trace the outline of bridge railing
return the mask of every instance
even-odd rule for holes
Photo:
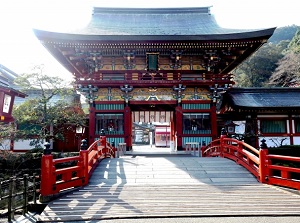
[[[206,146],[202,146],[202,157],[212,157],[216,156],[230,159],[243,166],[257,178],[259,182],[264,183],[292,188],[300,190],[300,158],[296,157],[277,155],[268,154],[268,149],[263,141],[261,148],[257,149],[251,146],[244,142],[221,135],[220,139],[215,140]],[[288,165],[288,163],[292,163],[294,167]]]
[[[269,184],[282,186],[295,189],[300,190],[300,157],[296,157],[277,155],[266,154],[267,159],[265,164],[267,167],[265,177],[265,182]],[[296,167],[287,166],[288,164],[286,163],[293,163]]]
[[[49,148],[50,144],[44,151],[44,155],[42,156],[41,173],[41,179],[40,202],[46,202],[57,196],[60,192],[65,190],[83,186],[88,184],[89,179],[91,176],[93,171],[102,159],[115,157],[115,147],[106,141],[106,136],[100,136],[100,139],[96,141],[88,147],[86,140],[82,140],[81,149],[79,155],[77,156],[54,159]]]

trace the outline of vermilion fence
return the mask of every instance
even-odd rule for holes
[[[251,146],[244,142],[234,139],[222,135],[219,139],[212,141],[209,145],[202,147],[202,157],[217,156],[227,158],[233,160],[247,169],[262,183],[266,183],[274,185],[282,186],[300,190],[300,157],[295,157],[269,154],[267,149],[265,143],[263,143],[261,148],[257,149]]]
[[[89,147],[87,146],[86,141],[83,141],[79,155],[79,156],[68,157],[64,158],[54,159],[49,149],[45,149],[44,155],[42,157],[41,180],[40,201],[45,202],[51,200],[51,198],[59,193],[64,190],[78,187],[83,186],[88,184],[90,176],[97,165],[102,159],[110,157],[115,157],[115,148],[110,144],[106,140],[106,136],[100,136],[100,139],[96,141]],[[64,165],[68,164],[68,167],[58,167]]]

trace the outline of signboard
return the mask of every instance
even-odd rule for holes
[[[3,113],[9,113],[11,101],[11,96],[6,94],[4,95],[3,108]]]

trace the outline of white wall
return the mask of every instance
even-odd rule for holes
[[[284,140],[282,144],[283,145],[290,145],[290,138],[288,137],[279,137],[276,136],[272,137],[259,137],[259,145],[261,145],[261,140],[264,139],[266,140],[267,147],[277,147],[281,145],[281,140]]]

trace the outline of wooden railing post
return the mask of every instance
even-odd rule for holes
[[[262,144],[260,145],[259,158],[259,163],[260,161],[259,168],[259,179],[261,183],[267,183],[268,179],[268,172],[269,174],[268,165],[268,157],[267,159],[268,151],[267,144],[265,142],[267,141],[263,139],[262,141],[261,139]]]
[[[113,158],[116,158],[116,150],[115,143],[114,140],[111,144],[113,151]]]
[[[10,177],[9,184],[9,190],[8,207],[8,222],[12,222],[12,219],[14,219],[15,207],[15,198],[16,194],[15,196],[16,182],[16,177],[14,176],[15,177]]]
[[[87,140],[83,139],[81,142],[80,149],[80,153],[79,155],[81,158],[80,162],[78,164],[82,167],[83,173],[82,173],[84,180],[83,184],[86,185],[88,184],[89,178],[89,171],[88,154],[88,147]]]
[[[41,160],[41,190],[40,192],[41,196],[48,196],[53,194],[53,182],[57,181],[56,180],[53,171],[53,157],[51,153],[50,144],[51,143],[45,143],[44,153]]]
[[[219,150],[220,157],[224,157],[224,148],[225,140],[223,139],[227,138],[227,134],[225,128],[223,128],[221,129],[220,144],[220,149],[219,147],[220,152]]]
[[[104,147],[103,151],[106,158],[107,156],[108,151],[106,143],[106,138],[104,129],[102,129],[100,133],[100,146],[103,146]]]
[[[24,181],[23,196],[24,201],[23,199],[24,204],[23,202],[23,208],[22,213],[24,216],[26,212],[27,214],[28,210],[28,195],[29,197],[28,190],[28,174],[24,174],[24,178],[23,179]]]
[[[202,141],[201,152],[201,157],[204,157],[205,156],[204,152],[206,147],[206,142],[204,141]]]

